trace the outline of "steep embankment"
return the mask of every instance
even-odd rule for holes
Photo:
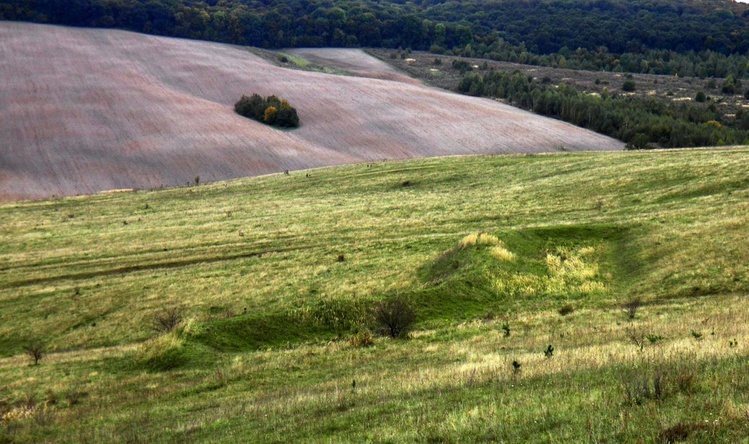
[[[570,150],[611,150],[623,147],[619,142],[564,123],[539,117],[489,100],[465,97],[407,82],[325,74],[282,68],[239,47],[203,42],[155,37],[121,31],[67,28],[0,21],[0,182],[0,200],[8,200],[88,193],[117,188],[142,188],[182,185],[197,178],[208,181],[360,161],[476,153],[543,152],[564,148]],[[232,105],[243,95],[253,93],[286,97],[299,111],[303,127],[292,132],[276,130],[235,115]],[[361,68],[349,67],[361,77],[368,69],[359,52],[350,61]]]

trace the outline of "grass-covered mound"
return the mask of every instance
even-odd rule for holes
[[[350,166],[169,190],[114,194],[0,205],[0,369],[0,439],[13,442],[290,442],[669,441],[734,442],[747,435],[749,324],[746,296],[748,287],[749,148],[726,150],[449,158]],[[392,299],[412,308],[417,319],[406,339],[381,336],[376,309]],[[36,366],[22,350],[29,341],[42,341],[46,353]]]

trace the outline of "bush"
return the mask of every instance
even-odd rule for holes
[[[696,95],[695,99],[697,102],[702,103],[706,101],[706,94],[702,91],[698,91]]]
[[[549,344],[545,350],[543,352],[546,358],[549,359],[552,357],[555,349],[553,346],[554,345]]]
[[[636,89],[636,85],[634,81],[632,80],[626,80],[623,84],[622,89],[623,91],[628,92],[634,92]]]
[[[165,308],[161,313],[154,315],[153,322],[153,329],[158,332],[163,333],[169,333],[182,323],[183,317],[183,313],[181,309],[176,307]]]
[[[639,298],[635,298],[623,306],[626,313],[628,320],[632,321],[636,317],[637,311],[641,305],[641,301]]]
[[[472,71],[472,67],[471,64],[464,60],[457,60],[457,59],[452,61],[452,68],[458,70],[463,74],[468,71]]]
[[[379,303],[375,308],[373,314],[374,319],[377,324],[377,331],[382,335],[394,338],[407,338],[416,320],[415,311],[407,301],[398,295],[387,299]]]
[[[23,349],[33,362],[36,366],[46,353],[46,348],[43,342],[36,340],[31,340]]]
[[[724,81],[722,85],[721,91],[725,94],[732,95],[736,93],[736,89],[737,87],[736,80],[732,77],[734,76],[729,75]]]

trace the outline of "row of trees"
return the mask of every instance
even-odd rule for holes
[[[290,105],[288,101],[279,98],[274,95],[264,98],[256,93],[249,97],[243,95],[239,101],[235,104],[235,112],[241,115],[272,126],[294,128],[299,126],[299,118],[296,109]]]
[[[749,76],[749,56],[742,54],[724,54],[711,50],[679,52],[671,50],[649,50],[639,53],[631,53],[615,54],[603,46],[592,50],[578,48],[573,51],[564,46],[559,52],[542,55],[531,52],[524,44],[514,45],[500,39],[489,45],[473,43],[460,50],[454,50],[450,53],[467,57],[474,57],[551,67],[599,71],[624,72],[706,78],[713,77],[725,78],[731,75],[737,78]]]
[[[749,113],[743,113],[726,122],[714,106],[708,107],[684,104],[670,105],[651,99],[646,100],[612,94],[594,95],[582,93],[565,83],[555,86],[540,84],[533,79],[518,72],[492,71],[484,75],[470,72],[464,76],[458,88],[460,92],[472,95],[506,99],[515,105],[544,115],[560,119],[624,141],[631,150],[656,147],[680,147],[711,146],[749,143]]]
[[[696,0],[508,0],[498,1],[472,0],[424,0],[419,2],[352,0],[226,0],[205,2],[192,0],[4,0],[0,6],[0,19],[23,20],[79,26],[114,27],[156,34],[210,40],[263,47],[336,46],[401,47],[552,66],[702,76],[741,77],[747,74],[749,39],[745,5],[725,0],[700,1]]]

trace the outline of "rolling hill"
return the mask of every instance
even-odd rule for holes
[[[749,437],[749,244],[749,147],[727,149],[450,157],[339,166],[187,187],[0,204],[0,442],[27,443],[319,442],[444,443],[485,442],[655,442],[734,443]],[[413,306],[417,320],[409,340],[379,336],[369,311],[396,294]],[[172,309],[180,323],[170,331],[154,323]],[[23,349],[37,342],[46,353],[36,366]]]
[[[164,38],[111,30],[80,29],[0,21],[0,183],[0,200],[13,200],[94,193],[102,190],[185,185],[199,177],[202,182],[348,163],[463,154],[541,152],[559,150],[621,150],[619,142],[561,122],[539,117],[490,100],[465,97],[426,87],[391,70],[385,73],[357,49],[323,53],[307,52],[299,55],[349,63],[353,77],[285,68],[242,47],[195,41]],[[280,131],[237,116],[231,107],[241,95],[255,93],[265,95],[275,94],[288,99],[299,111],[302,127],[294,131]]]

